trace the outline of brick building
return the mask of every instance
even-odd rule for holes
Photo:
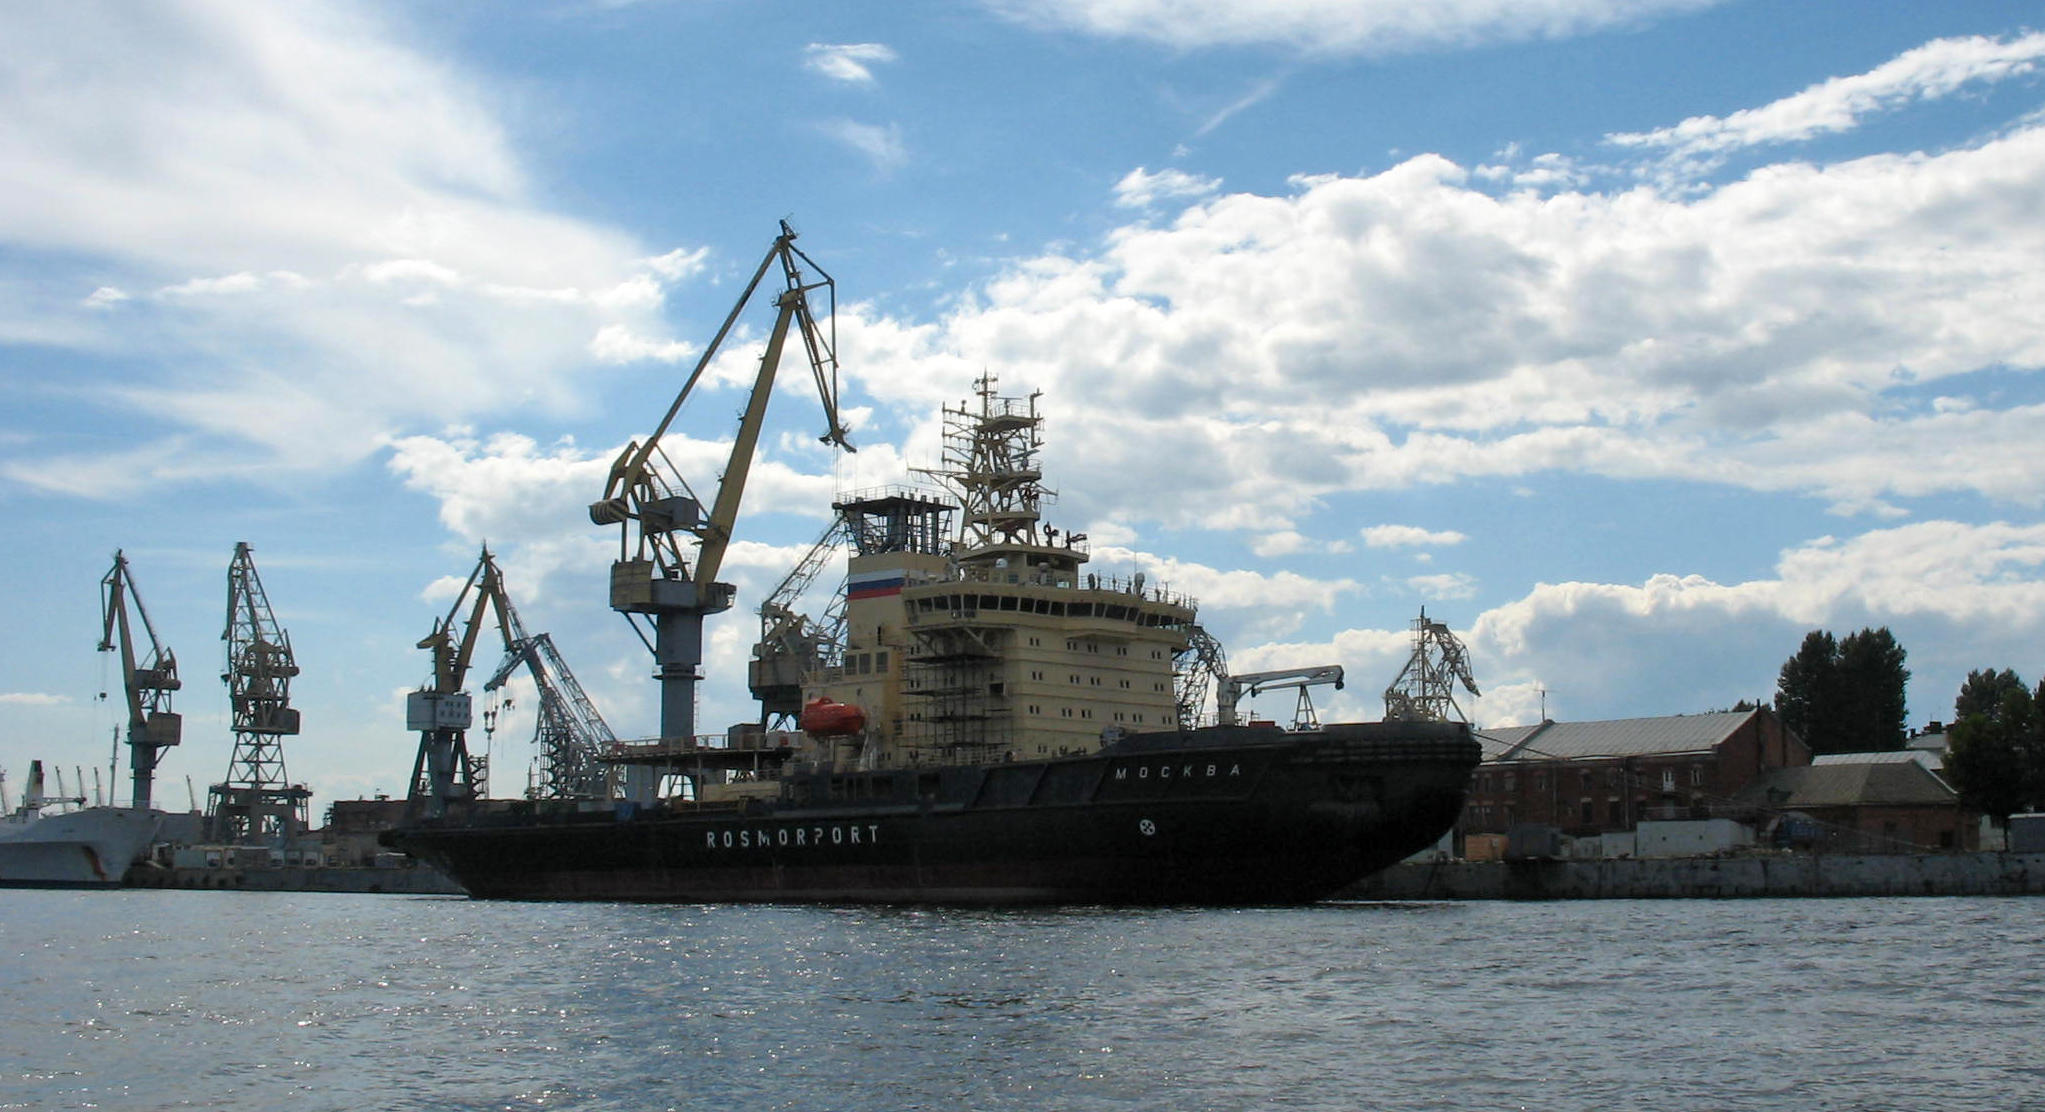
[[[1845,754],[1819,765],[1769,770],[1736,793],[1735,803],[1751,809],[1762,819],[1756,825],[1765,842],[1801,849],[1855,853],[1886,853],[1976,849],[1979,818],[1962,808],[1954,791],[1908,751],[1892,754]]]
[[[1735,795],[1768,771],[1810,765],[1810,749],[1766,707],[1757,710],[1577,723],[1544,722],[1534,725],[1478,730],[1486,750],[1458,827],[1461,834],[1502,834],[1517,824],[1553,825],[1572,837],[1630,830],[1642,820],[1725,816]]]

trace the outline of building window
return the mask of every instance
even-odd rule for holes
[[[1703,784],[1705,780],[1705,766],[1701,764],[1690,767],[1690,784],[1693,786],[1698,786]]]
[[[1661,774],[1661,790],[1665,792],[1673,792],[1676,786],[1675,781],[1675,771],[1671,768],[1664,768]]]

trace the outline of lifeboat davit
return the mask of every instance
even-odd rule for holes
[[[867,717],[859,707],[820,697],[805,704],[798,718],[798,726],[811,737],[838,737],[854,735],[864,731]]]

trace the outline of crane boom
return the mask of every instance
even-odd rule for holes
[[[833,661],[842,643],[845,615],[844,591],[835,591],[820,621],[796,610],[796,605],[840,548],[848,543],[851,531],[843,515],[836,515],[805,554],[758,607],[761,629],[749,667],[749,683],[752,694],[761,703],[763,728],[779,719],[791,722],[800,709],[804,673]]]
[[[1295,724],[1295,728],[1304,728],[1313,723],[1312,706],[1306,690],[1310,686],[1330,685],[1339,690],[1344,686],[1344,670],[1339,664],[1266,671],[1227,676],[1222,680],[1218,694],[1218,711],[1221,724],[1234,724],[1237,720],[1237,705],[1245,695],[1253,697],[1266,690],[1296,688],[1300,690],[1299,712]]]
[[[124,692],[128,710],[127,741],[131,749],[132,806],[143,809],[151,807],[153,776],[164,750],[181,742],[181,717],[171,709],[171,694],[181,687],[174,656],[158,639],[122,551],[115,552],[113,566],[102,581],[103,633],[98,650],[120,652]],[[147,638],[146,652],[138,659],[129,614],[129,600]]]
[[[484,687],[484,691],[499,691],[521,667],[529,671],[540,701],[535,734],[542,753],[543,780],[536,794],[542,798],[608,798],[608,774],[599,756],[618,740],[558,652],[548,632],[528,636],[511,610],[516,640],[506,644],[506,656]]]

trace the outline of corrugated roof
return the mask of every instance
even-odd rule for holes
[[[1943,766],[1939,752],[1906,749],[1890,751],[1814,755],[1812,764],[1819,765],[1901,763],[1916,763],[1935,773]]]
[[[1547,722],[1530,726],[1499,727],[1477,731],[1487,761],[1510,760],[1573,759],[1709,752],[1753,717],[1754,710],[1702,714],[1575,723]]]
[[[1956,799],[1952,790],[1920,764],[1909,760],[1898,762],[1870,762],[1830,764],[1771,769],[1742,789],[1734,796],[1737,803],[1792,809],[1803,808],[1902,804],[1949,805]]]

